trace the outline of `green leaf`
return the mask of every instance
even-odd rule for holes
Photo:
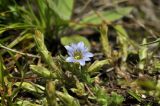
[[[82,19],[81,23],[85,23],[96,24],[100,24],[104,22],[102,21],[111,22],[112,22],[120,19],[124,16],[129,14],[133,8],[131,7],[120,7],[115,10],[111,10],[99,12],[97,14],[94,12],[91,14],[87,16]]]
[[[94,99],[98,102],[99,106],[109,106],[110,98],[107,92],[106,93],[106,89],[103,88],[105,87],[99,87],[101,86],[97,85],[92,89],[95,94],[95,96],[90,98],[93,99]]]
[[[15,106],[40,106],[42,105],[35,104],[27,100],[18,100],[17,102],[16,100]]]
[[[62,92],[56,91],[56,95],[60,98],[59,99],[63,101],[64,105],[65,106],[80,106],[79,101],[70,95],[68,93],[66,89],[64,87],[63,91],[64,89],[64,93]]]
[[[93,72],[97,71],[102,67],[107,64],[109,64],[109,60],[104,60],[98,61],[99,60],[95,61],[88,69],[88,72]]]
[[[127,42],[130,40],[126,31],[123,27],[124,26],[118,25],[117,25],[113,28],[115,28],[117,33],[118,37],[117,37],[121,46],[121,51],[123,55],[123,58],[122,58],[124,62],[127,58],[128,54],[128,47],[130,44],[130,42]]]
[[[58,66],[56,65],[54,60],[53,60],[51,55],[47,49],[47,48],[44,42],[44,36],[40,31],[36,30],[35,29],[35,34],[34,38],[37,48],[39,52],[42,57],[42,59],[46,62],[49,67],[53,69],[53,71],[56,71],[58,75],[59,74],[61,73],[59,73],[60,71],[60,70]]]
[[[43,94],[45,89],[44,87],[37,84],[26,82],[20,83],[22,82],[17,82],[13,85],[20,86],[21,86],[21,88],[30,92],[36,93]]]
[[[147,45],[144,45],[140,47],[139,54],[140,60],[139,67],[142,71],[144,69],[145,65],[145,59],[146,59],[148,55],[148,51],[147,53],[148,49]],[[144,37],[142,44],[147,44],[147,41]]]
[[[61,42],[64,46],[67,45],[74,43],[77,43],[83,41],[81,42],[85,42],[84,43],[88,48],[90,51],[91,47],[91,46],[87,38],[84,37],[79,35],[72,35],[74,36],[69,36],[63,37],[61,38]]]
[[[154,90],[156,89],[156,82],[153,80],[148,79],[144,80],[140,80],[139,78],[138,83],[139,86],[147,91]]]
[[[71,88],[71,91],[75,93],[79,96],[86,96],[87,94],[85,90],[85,88],[84,84],[78,81],[76,81],[76,88]]]
[[[6,31],[12,29],[25,29],[34,28],[34,26],[28,24],[20,23],[12,23],[14,24],[4,25],[0,25],[0,34],[1,34]]]
[[[143,45],[143,47],[142,45],[139,51],[140,60],[143,60],[147,58],[147,52],[148,50],[147,45]],[[147,41],[144,37],[142,44],[147,44]]]
[[[50,8],[63,20],[70,20],[72,13],[73,8],[74,0],[47,0]]]
[[[51,72],[53,71],[49,71],[49,70],[42,66],[30,65],[31,70],[36,74],[42,77],[47,78],[54,78],[57,76],[53,73]]]
[[[156,61],[154,64],[154,66],[156,69],[160,69],[160,61]]]
[[[130,90],[127,92],[133,97],[140,102],[141,102],[141,98],[140,95],[136,94],[134,91]]]
[[[56,92],[55,94],[56,88],[56,82],[54,81],[55,82],[51,81],[48,81],[46,85],[46,89],[47,101],[49,105],[50,106],[58,106],[56,99]]]
[[[5,81],[4,80],[5,76],[4,73],[5,67],[3,63],[3,59],[0,54],[0,89],[5,89],[3,88],[5,85]],[[3,95],[2,98],[3,100]]]
[[[100,26],[100,36],[101,34],[100,39],[102,46],[103,51],[106,57],[109,58],[111,57],[111,49],[108,38],[108,28],[105,24],[102,24],[101,28]]]
[[[111,106],[120,106],[118,105],[122,104],[123,100],[124,102],[124,97],[120,95],[115,92],[113,92],[112,91],[111,96],[112,101]]]

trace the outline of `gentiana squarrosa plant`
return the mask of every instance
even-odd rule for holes
[[[68,55],[66,58],[61,55],[56,58],[56,60],[53,59],[46,47],[44,43],[44,36],[41,32],[37,31],[36,32],[34,37],[40,57],[42,57],[43,61],[45,62],[46,66],[42,65],[30,65],[31,70],[36,74],[41,77],[46,78],[46,86],[45,90],[47,93],[47,101],[48,105],[52,105],[56,106],[60,104],[62,104],[66,106],[80,106],[76,98],[72,97],[72,95],[66,93],[63,91],[55,89],[58,87],[65,88],[67,93],[69,89],[70,90],[77,95],[83,97],[83,96],[87,97],[95,98],[94,100],[98,102],[98,96],[93,92],[92,92],[94,88],[94,83],[95,78],[92,78],[91,75],[95,73],[96,74],[103,65],[108,64],[107,60],[96,61],[93,63],[86,64],[87,60],[89,62],[94,55],[91,53],[87,47],[83,42],[73,43],[69,45],[66,45],[65,47],[67,51]],[[85,88],[90,88],[90,92],[85,90],[87,89]],[[61,102],[57,102],[57,99],[61,100],[59,101]],[[76,101],[73,105],[73,101]],[[52,82],[54,83],[52,85],[51,81]]]
[[[91,64],[86,64],[87,60],[89,62],[94,55],[92,54],[94,53],[89,52],[89,50],[82,41],[81,42],[75,43],[69,44],[71,45],[66,45],[65,47],[68,53],[68,57],[66,59],[65,57],[65,62],[61,64],[63,64],[65,70],[69,70],[71,72],[79,78],[79,80],[81,79],[86,82],[86,81],[91,83],[92,82],[90,78],[90,75],[91,73],[94,74],[94,72],[98,71],[102,66],[103,68],[103,65],[108,64],[108,60],[106,60],[98,61],[98,60]],[[67,67],[65,67],[65,63],[66,62],[68,63]]]
[[[66,61],[69,62],[74,63],[78,63],[82,66],[84,66],[86,61],[90,61],[91,59],[89,58],[93,57],[93,54],[89,52],[87,47],[85,46],[83,42],[78,42],[80,43],[74,44],[74,43],[68,46],[68,45],[64,47],[67,49],[67,50],[69,57],[66,58]]]

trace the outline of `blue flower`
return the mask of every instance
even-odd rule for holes
[[[80,42],[76,44],[72,44],[69,46],[65,46],[65,48],[66,48],[69,55],[68,59],[67,57],[66,60],[68,62],[78,63],[82,66],[84,66],[86,61],[90,61],[90,58],[93,57],[93,54],[89,52],[87,47],[85,46],[83,42]]]

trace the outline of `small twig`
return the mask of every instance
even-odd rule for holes
[[[154,56],[152,57],[160,59],[160,56]]]
[[[87,84],[84,84],[89,93],[93,96],[95,96],[88,86]]]
[[[137,24],[141,27],[147,32],[153,36],[154,38],[158,38],[156,37],[159,36],[158,32],[154,31],[146,26],[144,25],[145,24],[140,21],[141,20],[137,20],[133,17],[130,17],[130,19],[131,19]]]
[[[94,11],[96,15],[100,18],[101,18],[101,19],[103,22],[104,23],[107,25],[110,25],[111,23],[111,22],[105,19],[98,11]]]
[[[102,53],[94,53],[94,56],[102,56],[104,54]]]
[[[12,52],[14,52],[19,54],[24,55],[29,57],[40,58],[40,56],[27,53],[24,53],[10,48],[6,47],[1,44],[0,43],[0,47],[4,49],[8,50]]]
[[[81,13],[85,10],[92,0],[87,0],[89,1],[85,2],[85,4],[79,12],[80,13]]]
[[[128,2],[128,0],[120,0],[116,1],[112,1],[111,3],[107,3],[102,6],[101,6],[100,10],[103,10],[108,7],[114,7],[121,3],[126,2]]]

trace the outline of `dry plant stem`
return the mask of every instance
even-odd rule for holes
[[[106,19],[106,18],[101,15],[98,11],[94,11],[97,16],[103,20],[102,26],[104,26],[104,24],[109,25],[111,25],[111,22],[107,20]]]
[[[82,8],[79,13],[81,13],[85,10],[92,0],[87,0],[89,1],[85,2],[85,4]]]
[[[158,38],[159,37],[159,33],[158,32],[151,30],[153,29],[148,28],[139,20],[137,20],[132,17],[130,17],[133,21],[141,27],[145,29],[145,31],[151,34],[154,38]]]
[[[13,52],[26,56],[36,58],[40,58],[40,56],[27,53],[24,53],[10,48],[6,47],[1,44],[0,45],[1,49],[2,48],[10,51]]]
[[[95,95],[93,93],[87,85],[86,83],[85,86],[90,94],[93,96]]]
[[[124,3],[129,1],[127,0],[119,0],[115,1],[111,1],[113,2],[109,4],[108,3],[104,4],[99,10],[103,10],[108,7],[114,7],[121,3]]]
[[[131,82],[131,79],[129,73],[126,72],[126,70],[122,70],[120,67],[116,66],[115,69],[117,74],[122,77],[126,79],[125,80],[128,82]]]

